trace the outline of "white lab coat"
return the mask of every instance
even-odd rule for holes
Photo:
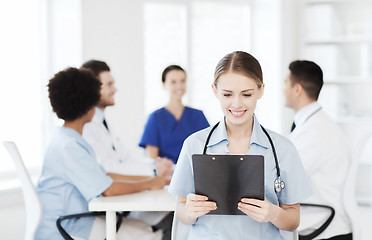
[[[336,212],[334,219],[324,232],[315,239],[329,238],[338,235],[347,234],[351,232],[350,220],[349,220],[344,207],[343,197],[345,182],[351,162],[351,160],[348,143],[340,128],[324,111],[320,110],[311,116],[309,116],[321,107],[317,102],[308,105],[295,114],[295,120],[296,127],[289,137],[296,147],[298,151],[306,172],[310,180],[311,186],[314,194],[304,202],[332,206]],[[301,219],[299,231],[314,227],[316,228],[320,226],[319,222],[323,223],[325,219],[329,214],[322,212],[317,212],[312,209],[309,211],[301,208]]]
[[[118,136],[112,133],[112,128],[109,126],[110,131],[107,130],[103,123],[103,113],[100,109],[96,108],[96,112],[91,122],[85,124],[83,131],[83,136],[92,147],[94,150],[98,163],[104,168],[106,172],[109,172],[126,175],[139,175],[152,176],[154,173],[154,169],[152,163],[148,161],[145,157],[136,156],[127,148],[125,146]]]
[[[95,114],[91,122],[85,124],[83,131],[83,136],[92,147],[96,155],[98,163],[108,172],[126,175],[131,175],[154,176],[154,164],[144,157],[134,155],[123,143],[120,139],[112,133],[112,129],[107,122],[110,131],[107,130],[103,123],[104,114],[100,109],[96,108]],[[131,212],[128,218],[140,219],[151,225],[155,225],[166,216],[168,212]]]

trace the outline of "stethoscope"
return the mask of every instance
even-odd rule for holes
[[[268,139],[272,148],[273,153],[275,161],[277,176],[277,177],[274,181],[274,186],[275,192],[279,193],[281,190],[285,188],[285,184],[284,181],[281,180],[280,173],[279,163],[278,163],[276,151],[272,140],[270,136],[266,130],[262,125],[260,125],[261,127]],[[218,122],[211,130],[208,136],[204,147],[203,154],[206,154],[207,146],[209,142],[211,136],[214,130],[216,129],[220,122]]]

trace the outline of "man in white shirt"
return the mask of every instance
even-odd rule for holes
[[[352,239],[351,223],[344,207],[343,197],[345,181],[351,162],[350,154],[348,148],[347,140],[337,123],[332,120],[322,109],[317,100],[323,84],[323,74],[321,68],[313,62],[296,60],[289,65],[289,73],[285,80],[285,84],[284,93],[287,107],[292,108],[295,112],[294,121],[289,138],[294,144],[298,151],[312,186],[313,195],[304,202],[331,206],[335,211],[335,215],[329,226],[314,239],[328,239],[347,240]],[[319,212],[313,208],[301,208],[301,221],[299,229],[300,233],[310,229],[317,229],[325,220],[328,216],[324,215],[324,211]]]
[[[114,84],[114,79],[111,74],[109,66],[105,62],[96,60],[90,60],[82,65],[82,68],[90,70],[102,83],[100,92],[101,96],[100,100],[96,108],[95,114],[91,122],[85,125],[83,132],[83,136],[92,147],[96,155],[97,160],[102,167],[107,171],[127,175],[154,175],[154,171],[159,176],[167,177],[171,175],[173,163],[169,160],[165,159],[158,159],[152,162],[144,157],[135,156],[121,141],[112,131],[104,116],[104,111],[106,107],[115,105],[114,96],[117,90]],[[170,232],[172,221],[172,215],[167,212],[157,213],[149,213],[131,212],[128,217],[140,219],[153,226],[154,230],[160,228],[164,230],[163,240],[170,239]],[[169,184],[170,178],[167,179]]]

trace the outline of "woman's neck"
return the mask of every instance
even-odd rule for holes
[[[226,122],[226,130],[229,138],[233,138],[238,139],[251,137],[253,128],[253,116],[249,121],[249,122],[243,125],[235,125],[227,121]]]
[[[183,109],[184,107],[184,106],[181,99],[177,100],[179,99],[173,99],[171,98],[166,106],[167,109]]]
[[[177,101],[173,100],[173,102],[171,99],[165,107],[178,121],[180,119],[183,113],[185,107],[184,106],[181,100]]]
[[[84,124],[85,126],[85,122],[80,119],[72,121],[65,121],[64,125],[62,126],[66,127],[71,128],[75,130],[81,135],[82,135]]]

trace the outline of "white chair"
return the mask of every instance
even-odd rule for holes
[[[26,223],[25,240],[33,240],[35,235],[36,230],[39,225],[42,215],[42,206],[33,184],[24,165],[22,158],[16,145],[14,142],[2,142],[13,160],[16,167],[17,172],[22,184],[22,189],[25,207],[26,213]],[[64,239],[85,240],[74,236],[71,236],[62,228],[61,223],[63,220],[70,219],[85,217],[93,217],[98,216],[105,215],[105,213],[97,212],[86,212],[88,213],[83,213],[61,216],[57,221],[57,227],[60,233]],[[117,213],[118,217],[117,224],[117,232],[121,224],[122,220],[121,215]]]
[[[25,207],[26,213],[26,222],[25,240],[30,240],[34,239],[35,232],[39,224],[42,214],[42,207],[37,194],[34,186],[32,182],[24,165],[23,161],[15,143],[11,142],[3,142],[4,145],[14,162],[19,177],[22,183],[22,189]]]
[[[350,221],[353,237],[353,239],[362,239],[362,233],[360,228],[359,221],[357,215],[357,203],[355,193],[356,193],[355,188],[358,168],[361,156],[364,150],[365,150],[366,144],[372,136],[372,132],[368,132],[361,137],[356,144],[357,148],[354,154],[350,156],[351,160],[349,167],[349,170],[345,179],[345,184],[343,195],[343,202],[344,208],[348,217]]]
[[[350,221],[353,237],[353,239],[361,239],[360,236],[360,230],[358,222],[357,211],[358,211],[356,198],[355,193],[356,176],[358,168],[359,158],[353,158],[352,161],[345,185],[345,190],[343,194],[343,198],[344,200],[343,202],[344,208],[348,217]]]
[[[353,235],[353,239],[362,239],[362,232],[360,226],[359,219],[357,215],[358,208],[356,198],[356,187],[357,182],[356,182],[359,164],[364,152],[367,148],[367,144],[372,136],[372,132],[367,132],[361,136],[357,142],[355,151],[352,157],[352,161],[345,186],[345,190],[343,195],[344,201],[344,205],[347,214],[351,222],[351,226]]]

